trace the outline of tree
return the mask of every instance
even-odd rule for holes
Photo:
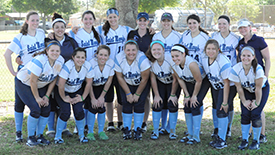
[[[10,0],[0,0],[0,5],[1,3],[0,8],[0,15],[5,15],[5,13],[10,12],[10,2],[11,4]]]
[[[116,8],[118,9],[120,16],[119,23],[122,25],[126,25],[131,27],[134,28],[136,27],[136,22],[135,22],[138,12],[138,8],[139,0],[116,0]]]
[[[138,11],[141,12],[148,12],[146,13],[150,14],[159,9],[166,7],[173,7],[179,5],[181,2],[181,0],[155,0],[157,1],[149,0],[139,0],[139,4]]]

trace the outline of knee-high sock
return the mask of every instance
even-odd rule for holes
[[[257,140],[258,144],[259,142],[259,140],[261,132],[262,127],[252,127],[254,136],[254,138],[252,139]]]
[[[218,134],[221,139],[226,140],[226,136],[228,124],[228,117],[223,117],[225,118],[218,118]]]
[[[198,142],[200,142],[200,131],[202,116],[201,115],[197,115],[192,117],[193,121],[193,138]]]
[[[98,113],[97,119],[98,123],[98,133],[103,132],[105,121],[105,112],[103,113]]]
[[[85,121],[84,117],[82,120],[74,120],[76,121],[76,125],[78,130],[79,139],[80,138],[84,137],[84,119]]]
[[[154,133],[156,133],[158,136],[159,133],[158,128],[159,130],[159,125],[161,116],[161,112],[162,111],[158,112],[153,111],[152,113],[153,117],[152,115],[153,119],[153,121]]]
[[[233,122],[234,114],[234,110],[232,111],[230,111],[228,117],[228,124],[229,122],[228,126],[231,131],[231,127]]]
[[[203,105],[200,107],[201,117],[203,117],[204,108]]]
[[[23,114],[24,116],[23,112],[16,112],[15,110],[14,114],[15,118],[15,123],[16,131],[22,131],[23,119]]]
[[[212,115],[214,128],[218,128],[218,123],[217,110],[216,109],[212,109]]]
[[[134,113],[134,129],[136,132],[138,127],[141,128],[144,116],[144,113]]]
[[[28,136],[34,136],[35,134],[36,129],[39,119],[40,118],[35,118],[30,115],[28,117],[27,124]]]
[[[193,126],[192,113],[185,113],[185,117],[188,133],[188,137],[191,138],[193,137]]]
[[[56,127],[56,131],[55,138],[59,139],[62,138],[62,132],[64,128],[64,127],[66,124],[66,122],[62,120],[58,117]]]
[[[162,123],[161,128],[165,129],[166,128],[167,118],[168,113],[168,109],[163,109],[162,112]]]
[[[48,125],[48,131],[54,131],[55,129],[54,128],[55,116],[55,112],[50,112],[50,114],[48,120],[47,127]]]
[[[94,129],[95,119],[95,114],[94,114],[89,111],[87,111],[87,121],[88,129],[89,129],[88,133],[94,133]]]
[[[176,133],[176,123],[177,125],[178,112],[169,112],[169,119],[170,129],[170,133],[173,132],[171,133]]]
[[[242,139],[244,139],[248,141],[249,136],[249,132],[251,124],[241,124],[242,134]]]
[[[85,122],[85,127],[87,124],[87,117],[88,109],[82,109],[84,110]]]
[[[130,114],[122,113],[123,119],[123,123],[125,128],[128,127],[128,130],[131,130],[132,116],[134,114]]]
[[[40,116],[39,119],[37,129],[36,135],[39,136],[37,135],[43,134],[45,128],[48,121],[48,117],[44,117]]]

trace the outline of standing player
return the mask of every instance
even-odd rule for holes
[[[127,40],[131,39],[135,40],[138,44],[139,48],[139,50],[145,53],[148,49],[152,40],[154,34],[150,34],[148,26],[149,22],[149,16],[146,12],[142,12],[138,14],[136,22],[137,22],[138,29],[130,31],[128,35]],[[150,111],[150,93],[149,93],[146,100],[145,105],[145,112],[142,127],[143,132],[147,131],[147,127],[146,123],[148,119]]]
[[[174,63],[171,58],[171,54],[165,51],[164,45],[161,41],[157,40],[151,43],[149,48],[146,54],[149,59],[152,63],[151,68],[151,75],[150,73],[151,84],[153,91],[153,108],[152,106],[153,111],[152,116],[153,114],[153,120],[154,130],[151,136],[151,139],[155,140],[159,138],[159,124],[161,116],[162,108],[163,110],[164,105],[167,105],[169,112],[170,131],[169,139],[174,141],[177,137],[175,128],[176,128],[177,119],[178,115],[178,100],[180,93],[180,88],[177,92],[178,84],[174,76],[172,67]]]
[[[109,58],[110,53],[110,49],[109,47],[105,45],[100,45],[102,46],[99,46],[95,57],[89,61],[91,64],[94,75],[92,88],[91,89],[90,94],[87,98],[86,106],[88,110],[87,117],[87,123],[89,131],[88,132],[87,138],[90,140],[96,140],[94,136],[94,129],[95,117],[96,113],[98,113],[97,117],[98,125],[98,131],[99,139],[104,140],[110,139],[108,137],[103,130],[104,129],[105,119],[105,111],[106,111],[104,103],[107,102],[112,102],[113,99],[108,96],[112,96],[110,93],[109,89],[111,85],[114,74],[114,65],[115,65],[113,60]]]
[[[173,15],[172,17],[171,13],[165,12],[167,13],[163,13],[161,19],[162,30],[154,35],[153,37],[153,41],[158,40],[159,40],[164,43],[165,53],[170,53],[171,49],[174,44],[179,43],[181,35],[176,31],[174,30],[172,26],[173,22]],[[160,134],[168,134],[170,130],[169,123],[168,124],[167,121],[168,108],[167,105],[164,105],[163,109],[162,107],[162,125],[160,129]],[[165,124],[167,123],[167,125]]]
[[[37,54],[37,56],[35,57],[19,71],[17,75],[15,80],[15,84],[19,98],[29,107],[30,111],[28,118],[27,124],[28,132],[28,139],[26,144],[31,147],[39,144],[44,145],[48,145],[51,143],[43,137],[43,132],[45,127],[47,123],[50,112],[49,97],[55,85],[57,77],[64,63],[64,59],[60,55],[60,44],[54,40],[50,42],[46,43],[46,49],[43,51]],[[34,135],[36,131],[36,136]]]
[[[237,46],[240,39],[241,38],[234,33],[229,30],[230,23],[230,19],[227,15],[223,15],[218,18],[218,25],[219,31],[212,34],[211,38],[217,40],[220,46],[220,50],[228,57],[231,62],[231,66],[233,67],[237,62],[237,58],[236,51]],[[230,102],[229,107],[228,127],[227,132],[227,137],[231,137],[231,128],[234,116],[234,112],[233,99],[232,101],[228,101]],[[213,113],[214,131],[213,136],[216,135],[217,135],[218,129],[217,122],[216,118],[217,118],[214,114],[216,113],[216,109],[213,108],[212,111],[213,109],[212,115]],[[235,96],[236,94],[236,88],[234,85],[234,83],[230,83],[230,91],[229,93]]]
[[[32,55],[37,52],[41,51],[45,48],[44,44],[44,40],[45,36],[44,32],[42,29],[38,29],[39,20],[39,16],[37,12],[29,12],[26,17],[26,20],[21,29],[19,34],[15,37],[7,49],[4,55],[5,56],[6,64],[9,70],[14,77],[18,73],[14,71],[12,64],[11,57],[12,53],[19,55],[20,59],[20,63],[17,71],[25,65],[32,59]],[[18,142],[22,142],[23,138],[22,134],[23,114],[24,109],[25,105],[22,101],[18,95],[17,90],[17,88],[15,88],[15,105],[14,109],[15,109],[14,115],[15,115],[16,137],[16,141]]]
[[[123,107],[123,120],[124,126],[123,133],[123,137],[125,140],[131,138],[131,128],[133,111],[134,109],[134,139],[138,140],[142,140],[142,132],[141,128],[142,124],[142,121],[144,117],[144,104],[150,88],[147,82],[148,82],[150,71],[150,63],[144,53],[138,50],[138,44],[133,40],[128,40],[125,44],[125,50],[121,53],[116,56],[115,63],[115,69],[117,78],[119,83],[121,87],[121,95]]]
[[[238,29],[240,33],[243,37],[240,41],[237,49],[239,52],[238,58],[239,57],[240,59],[240,52],[245,46],[249,46],[253,47],[255,51],[255,55],[259,64],[263,67],[265,74],[265,75],[268,79],[269,71],[271,66],[270,55],[268,46],[264,40],[264,38],[251,33],[251,23],[248,21],[244,19],[241,19],[238,23]],[[260,137],[260,142],[263,143],[267,142],[266,136],[265,133],[265,115],[263,110],[261,116],[261,117],[263,125],[262,124],[262,129]],[[263,60],[264,58],[264,62]]]
[[[252,46],[247,46],[242,49],[240,53],[241,57],[241,62],[234,66],[229,77],[229,79],[235,83],[241,102],[241,110],[242,114],[241,115],[242,137],[242,142],[238,148],[242,150],[248,146],[248,142],[250,125],[252,121],[252,127],[254,135],[253,141],[249,147],[249,149],[258,150],[260,145],[259,139],[260,137],[262,123],[261,116],[262,111],[267,101],[269,94],[269,84],[265,75],[264,76],[264,71],[262,67],[257,63],[257,59],[255,56],[255,51]]]
[[[64,65],[59,75],[58,83],[58,87],[55,87],[54,94],[57,102],[60,108],[60,114],[58,117],[56,128],[56,132],[54,140],[56,144],[64,143],[64,141],[61,136],[62,136],[62,132],[67,122],[70,117],[71,111],[71,105],[72,105],[75,118],[76,125],[78,130],[79,138],[81,143],[85,143],[89,141],[84,135],[84,120],[85,116],[83,108],[83,104],[85,99],[89,94],[92,82],[93,75],[91,65],[86,59],[86,53],[85,49],[81,48],[76,48],[72,55],[72,59],[67,61]],[[82,87],[82,84],[85,80],[86,82],[85,88]]]

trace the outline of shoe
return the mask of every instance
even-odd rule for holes
[[[88,132],[88,125],[85,125],[84,130],[84,134],[87,134]]]
[[[16,142],[21,143],[19,142],[23,142],[23,136],[21,131],[17,131],[16,134]]]
[[[226,136],[229,137],[231,137],[231,129],[228,127]]]
[[[48,140],[44,138],[43,134],[40,134],[37,138],[37,142],[41,145],[49,145],[50,144],[50,140],[49,142]]]
[[[111,132],[116,131],[115,126],[114,128],[114,123],[113,122],[109,122],[108,124],[107,131]]]
[[[248,139],[250,139],[252,137],[252,133],[249,133]],[[237,138],[241,140],[242,140],[242,135]]]
[[[219,149],[221,149],[227,147],[227,142],[224,140],[220,138],[216,141],[216,142],[214,146],[214,148]]]
[[[238,147],[239,150],[244,150],[248,145],[248,141],[245,139],[243,139],[241,143]]]
[[[131,134],[131,130],[127,129],[129,128],[127,127],[123,129],[123,139],[126,140],[131,139],[132,138]]]
[[[169,133],[166,129],[160,128],[159,130],[159,134],[162,135],[168,135]]]
[[[169,140],[177,140],[175,139],[179,136],[174,133],[170,133],[169,136]]]
[[[54,141],[55,144],[63,144],[64,142],[65,141],[61,138],[55,138]]]
[[[80,143],[88,143],[88,139],[86,137],[82,137],[81,139],[80,137]]]
[[[87,136],[88,140],[93,141],[95,141],[96,140],[94,136],[94,133],[91,133],[87,134]]]
[[[78,134],[78,131],[76,125],[73,132],[73,134]]]
[[[142,140],[142,130],[139,126],[136,130],[135,132],[134,130],[134,139],[137,140]]]
[[[215,128],[212,134],[211,135],[212,139],[213,138],[218,136],[218,128]]]
[[[122,124],[120,125],[118,125],[117,128],[118,130],[123,131],[123,127],[124,128]]]
[[[217,142],[219,138],[218,136],[214,136],[213,139],[214,140],[210,142],[209,145],[213,147],[214,147]]]
[[[102,140],[108,140],[109,139],[105,132],[104,133],[103,131],[99,133],[99,139]]]
[[[40,143],[38,143],[36,138],[35,135],[34,136],[30,136],[28,137],[26,145],[30,146],[31,147],[38,145]]]
[[[47,131],[46,134],[46,136],[50,138],[54,138],[55,136],[55,131]]]
[[[267,141],[266,135],[261,134],[259,140],[260,143],[266,143]]]
[[[147,125],[144,121],[141,128],[142,129],[142,133],[146,132],[147,130]]]
[[[182,139],[177,142],[181,143],[185,143],[190,140],[189,139],[188,137],[187,137],[183,137]]]
[[[69,137],[72,137],[74,135],[68,130],[70,129],[65,129],[62,131],[62,135]]]
[[[257,142],[257,140],[253,140],[250,146],[249,147],[250,150],[256,150],[260,149],[260,143]]]
[[[152,132],[150,139],[155,140],[157,140],[159,137],[159,135],[155,134],[157,133]]]
[[[194,139],[191,139],[185,143],[189,145],[193,145],[199,143],[201,142],[198,142],[198,141]]]
[[[188,131],[184,131],[184,135],[187,136],[189,135]]]

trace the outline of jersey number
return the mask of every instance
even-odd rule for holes
[[[119,46],[118,49],[118,53],[119,53],[123,50],[123,46]]]
[[[199,55],[195,55],[195,58],[193,54],[191,54],[191,57],[198,61],[199,63]]]

